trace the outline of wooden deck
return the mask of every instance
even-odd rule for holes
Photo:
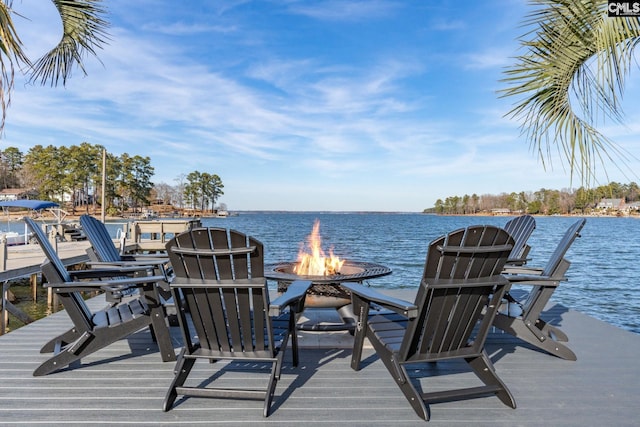
[[[28,245],[12,246],[7,249],[7,258],[5,268],[0,270],[0,282],[28,276],[40,272],[40,265],[45,258],[45,256],[38,244],[30,244]],[[57,249],[58,253],[65,265],[71,265],[88,260],[86,250],[91,246],[88,241],[72,242],[57,242]]]
[[[101,424],[106,425],[148,424],[159,425],[272,425],[411,426],[426,425],[414,413],[379,360],[368,350],[364,350],[368,358],[360,373],[349,368],[350,338],[346,332],[302,332],[301,364],[297,369],[291,368],[289,351],[276,392],[275,405],[270,418],[262,418],[262,402],[190,398],[178,402],[174,409],[166,413],[161,410],[165,392],[173,376],[174,363],[163,363],[146,330],[142,331],[86,358],[80,368],[66,370],[43,377],[32,377],[32,371],[46,358],[39,354],[39,348],[48,339],[71,325],[65,313],[60,312],[0,337],[0,424],[21,425]],[[493,397],[431,405],[431,426],[465,425],[544,426],[564,426],[637,425],[640,409],[638,398],[640,394],[640,336],[556,305],[549,310],[549,316],[569,334],[571,347],[578,355],[578,362],[569,362],[539,352],[508,336],[496,332],[488,339],[488,349],[499,375],[509,385],[519,408],[511,410]],[[225,369],[222,378],[243,379],[248,382],[266,379],[259,366],[242,366],[248,373],[222,362],[214,364],[196,364],[196,378],[203,381],[213,372]],[[463,380],[476,377],[459,372],[455,362],[421,366],[420,370],[448,374],[426,378],[420,382],[424,388],[466,384]],[[173,328],[176,349],[181,345],[177,328]],[[90,304],[104,304],[98,296]]]

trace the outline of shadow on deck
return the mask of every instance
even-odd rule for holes
[[[85,358],[80,369],[71,368],[43,377],[33,377],[32,372],[46,357],[39,354],[39,348],[47,339],[69,327],[70,323],[64,311],[0,337],[0,424],[134,424],[147,423],[157,425],[290,425],[393,426],[426,425],[414,413],[381,363],[370,349],[366,349],[363,369],[357,373],[349,368],[351,338],[347,332],[301,332],[301,359],[299,368],[291,368],[290,351],[286,353],[282,376],[277,388],[272,415],[266,419],[262,417],[262,402],[189,398],[177,401],[175,408],[165,413],[161,409],[165,393],[173,377],[174,362],[163,363],[147,331],[141,331]],[[637,400],[640,395],[640,362],[640,336],[555,304],[546,314],[570,336],[569,344],[579,357],[574,363],[545,354],[499,331],[492,332],[487,342],[487,349],[500,376],[512,391],[519,407],[513,411],[494,397],[436,404],[431,405],[431,420],[428,425],[436,426],[453,425],[617,425],[636,425],[640,411]],[[242,365],[197,363],[193,377],[198,381],[206,381],[212,371],[221,380],[263,381],[263,368],[260,364]],[[459,368],[457,362],[420,365],[416,370],[439,373],[421,380],[421,387],[430,390],[475,378]],[[176,349],[181,346],[177,328],[171,328]],[[91,304],[103,304],[98,296]]]

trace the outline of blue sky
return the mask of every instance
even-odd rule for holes
[[[26,85],[23,78],[17,80],[1,146],[16,146],[26,153],[32,145],[102,144],[110,153],[149,156],[156,172],[153,181],[175,185],[179,176],[196,170],[221,176],[225,193],[219,201],[232,210],[420,211],[449,196],[568,188],[572,182],[558,161],[546,170],[520,134],[518,123],[505,117],[514,100],[498,98],[502,73],[517,53],[522,20],[531,9],[525,0],[489,0],[478,2],[403,0],[318,0],[228,1],[108,0],[111,40],[99,54],[101,61],[87,59],[87,77],[77,70],[65,89]],[[49,0],[14,1],[14,6],[31,20],[17,23],[28,53],[34,58],[54,45],[59,36],[56,13]],[[633,70],[625,98],[626,126],[602,125],[603,132],[639,158],[637,139],[640,135],[639,70]],[[632,180],[610,168],[610,176],[600,175],[602,182]]]

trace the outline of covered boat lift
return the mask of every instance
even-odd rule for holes
[[[50,211],[56,219],[56,223],[59,225],[67,214],[64,210],[60,209],[58,203],[50,201],[21,199],[21,200],[0,201],[0,207],[6,212],[7,218],[7,224],[9,224],[10,218],[9,216],[10,208],[17,208],[28,209],[36,212],[46,209]],[[27,244],[29,239],[29,234],[25,223],[25,230],[23,235],[15,234],[7,228],[6,232],[0,234],[0,238],[4,237],[8,244]],[[9,237],[13,238],[13,240],[9,242]]]

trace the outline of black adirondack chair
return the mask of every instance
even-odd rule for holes
[[[170,298],[170,291],[168,283],[172,270],[167,254],[158,255],[154,254],[130,255],[122,254],[117,250],[105,225],[97,219],[89,215],[82,215],[80,218],[80,224],[91,245],[87,252],[91,261],[88,265],[102,268],[115,267],[153,266],[155,270],[155,274],[165,276],[165,280],[158,283],[158,289],[161,295],[164,299],[163,306],[172,306],[174,303],[166,301]],[[136,292],[135,288],[127,290],[120,290],[107,293],[107,300],[114,302],[119,302],[123,296],[128,296]]]
[[[47,281],[45,286],[52,287],[73,323],[73,327],[69,330],[46,343],[41,349],[41,353],[55,353],[52,357],[40,365],[34,372],[34,376],[46,375],[62,368],[147,326],[151,327],[160,349],[162,361],[176,360],[168,329],[156,296],[155,284],[165,277],[153,275],[153,270],[147,267],[138,267],[118,269],[97,269],[73,271],[67,271],[39,225],[29,218],[24,219],[48,259],[42,264],[42,272]],[[137,287],[141,289],[141,296],[118,305],[111,305],[100,311],[92,312],[86,304],[81,294],[82,291],[90,291],[122,289],[128,287]],[[136,277],[123,277],[130,274]]]
[[[522,215],[508,221],[504,226],[504,230],[508,232],[514,239],[514,247],[509,257],[508,264],[511,265],[524,265],[527,261],[527,256],[531,248],[527,242],[536,227],[536,223],[534,217],[530,215]]]
[[[263,416],[268,417],[277,381],[280,375],[284,350],[291,337],[294,367],[298,362],[298,351],[295,325],[298,314],[303,311],[306,291],[311,286],[311,281],[295,281],[286,292],[271,303],[264,273],[263,245],[257,240],[237,231],[218,228],[198,228],[179,234],[165,245],[175,272],[171,285],[178,308],[178,317],[185,344],[179,356],[175,370],[176,374],[166,396],[163,408],[166,412],[171,409],[178,395],[204,397],[264,400]],[[271,372],[266,389],[219,388],[200,384],[184,386],[197,359],[271,363]],[[193,331],[187,321],[187,313],[189,313]]]
[[[387,297],[366,287],[341,284],[352,292],[353,309],[358,318],[351,367],[359,371],[365,337],[369,339],[378,355],[417,414],[425,420],[429,419],[428,403],[495,395],[508,406],[515,408],[516,403],[507,387],[499,378],[484,348],[485,341],[496,311],[509,282],[500,274],[513,247],[513,238],[505,231],[495,226],[474,226],[454,231],[435,240],[429,245],[423,276],[414,303]],[[425,393],[418,389],[407,371],[415,363],[443,361],[447,359],[464,359],[482,382],[482,386]],[[388,309],[390,313],[370,314],[369,310],[372,304]]]
[[[530,286],[529,292],[522,292],[518,295],[517,290],[523,291],[521,286],[508,292],[505,296],[505,303],[496,316],[494,326],[531,344],[553,355],[568,360],[577,360],[575,353],[562,343],[568,341],[568,336],[556,326],[551,325],[540,318],[553,293],[560,283],[567,280],[565,275],[571,263],[565,259],[566,253],[580,233],[586,223],[586,219],[581,219],[570,225],[546,264],[543,268],[527,267],[506,267],[504,271],[506,278],[514,285],[525,285]]]
[[[99,262],[120,262],[124,260],[116,247],[105,225],[97,219],[89,215],[80,215],[80,224],[82,229],[87,236],[92,246],[92,253],[89,253],[90,257]]]

